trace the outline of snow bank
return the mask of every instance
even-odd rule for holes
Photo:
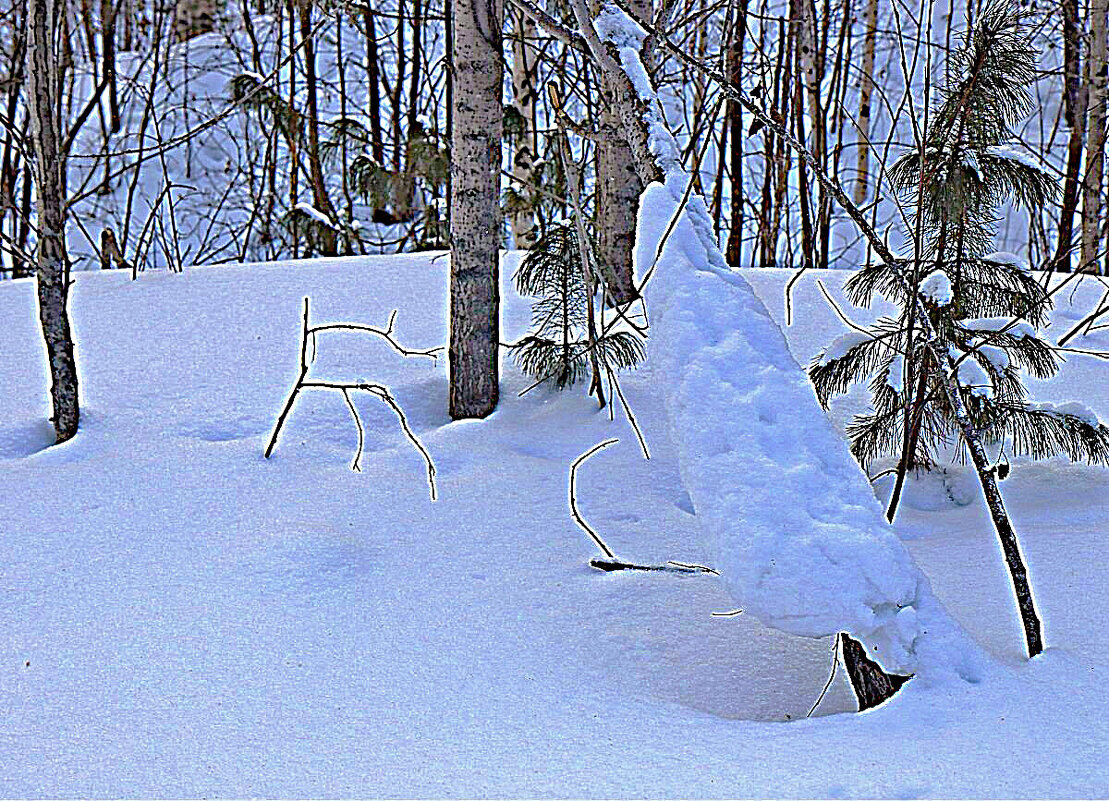
[[[973,650],[933,597],[929,584],[886,522],[863,473],[851,457],[844,441],[820,408],[806,376],[789,352],[783,334],[745,280],[722,265],[718,252],[705,249],[694,231],[694,220],[707,214],[700,198],[692,198],[664,248],[647,296],[652,309],[652,353],[669,377],[666,402],[679,455],[681,475],[702,528],[714,541],[725,585],[744,610],[770,626],[807,637],[824,637],[845,629],[863,640],[887,669],[925,673],[951,668],[967,678],[977,675]],[[658,242],[684,190],[679,176],[649,187],[641,200],[637,261],[640,269],[650,266]]]
[[[657,116],[649,121],[651,147],[666,178],[646,188],[640,203],[635,265],[640,276],[656,266],[647,296],[652,311],[652,357],[667,375],[667,405],[683,481],[703,530],[717,543],[719,567],[730,592],[747,613],[776,628],[807,637],[824,637],[845,630],[862,639],[887,669],[935,675],[950,669],[969,679],[977,675],[975,650],[935,599],[926,579],[886,522],[863,473],[820,408],[806,375],[789,352],[784,336],[748,283],[724,264],[703,199],[692,195],[683,209],[679,207],[689,182],[672,137]],[[605,37],[617,43],[623,65],[652,110],[637,52],[625,42],[637,38],[638,26],[625,17],[626,38],[619,35],[618,13],[609,6],[603,15]],[[675,214],[681,214],[668,238],[661,242]]]

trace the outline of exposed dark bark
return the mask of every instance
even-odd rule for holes
[[[1067,271],[1071,270],[1071,255],[1074,249],[1074,222],[1082,181],[1081,170],[1085,136],[1087,87],[1079,87],[1075,108],[1074,122],[1068,140],[1068,156],[1065,171],[1062,201],[1057,234],[1057,248],[1049,269]]]
[[[384,152],[383,137],[381,125],[380,68],[376,28],[372,4],[368,3],[363,6],[363,18],[366,40],[366,50],[368,93],[368,110],[373,158],[380,165],[384,165]]]
[[[912,676],[888,673],[876,662],[867,655],[865,647],[857,640],[845,633],[840,633],[844,665],[859,705],[859,711],[864,711],[879,705],[893,696]]]
[[[729,161],[729,178],[731,189],[729,234],[726,247],[726,260],[730,267],[737,268],[741,266],[742,250],[744,186],[743,181],[743,143],[745,138],[741,105],[735,100],[730,98],[727,102],[727,132],[730,138]],[[740,0],[738,14],[728,55],[729,79],[734,86],[740,86],[743,53],[747,23],[748,0]]]

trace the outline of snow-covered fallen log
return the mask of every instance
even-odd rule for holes
[[[732,595],[746,611],[773,627],[807,637],[825,637],[845,631],[864,642],[871,656],[888,671],[915,674],[925,679],[955,675],[972,680],[979,674],[979,653],[935,598],[927,580],[885,520],[866,479],[820,407],[805,374],[789,352],[783,334],[745,280],[728,269],[719,250],[703,200],[687,191],[689,182],[674,141],[658,112],[658,100],[639,56],[645,33],[625,13],[609,4],[595,23],[610,58],[618,58],[645,112],[646,141],[662,179],[647,187],[640,204],[636,259],[638,275],[654,274],[646,294],[652,313],[652,356],[670,378],[666,400],[684,484],[702,527],[718,548],[717,564]]]

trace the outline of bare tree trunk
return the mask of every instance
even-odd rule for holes
[[[499,185],[503,115],[501,99],[503,77],[502,44],[503,6],[501,0],[453,0],[453,35],[452,64],[455,79],[467,90],[452,97],[451,294],[449,413],[453,419],[488,416],[497,405],[499,386],[499,276],[500,220]]]
[[[392,166],[395,173],[399,174],[401,170],[404,152],[402,124],[403,117],[402,106],[403,88],[407,74],[407,52],[405,32],[405,24],[407,16],[405,0],[398,0],[398,15],[396,21],[396,54],[394,66],[395,74],[395,82],[391,96],[392,112],[392,137],[393,141]]]
[[[858,158],[854,197],[855,203],[861,205],[865,203],[868,193],[870,150],[869,139],[871,131],[871,121],[872,111],[871,104],[874,87],[873,78],[877,32],[877,22],[878,0],[868,0],[865,15],[865,31],[862,73],[860,79],[860,100],[858,116]]]
[[[73,343],[66,306],[68,297],[68,269],[65,241],[64,155],[61,146],[61,123],[58,101],[58,78],[60,70],[54,42],[59,13],[63,13],[59,0],[30,0],[28,11],[29,40],[27,53],[28,103],[30,115],[37,204],[38,241],[36,278],[40,320],[47,351],[51,380],[52,416],[57,442],[65,442],[77,433],[79,421],[78,385]]]
[[[1077,209],[1082,180],[1081,172],[1086,120],[1086,100],[1089,87],[1083,86],[1078,89],[1078,97],[1074,107],[1076,111],[1068,140],[1068,157],[1064,177],[1063,195],[1058,227],[1056,252],[1050,266],[1052,270],[1071,271],[1071,253],[1074,248],[1073,238],[1074,218]]]
[[[119,133],[121,124],[118,96],[116,65],[116,24],[119,5],[108,0],[102,0],[101,5],[103,50],[102,55],[103,64],[102,69],[104,79],[108,81],[108,98],[111,134]]]
[[[532,185],[534,163],[538,156],[536,124],[536,57],[528,52],[536,39],[536,23],[521,11],[514,14],[516,33],[513,42],[512,80],[514,105],[518,114],[520,127],[516,134],[516,147],[513,156],[512,173],[517,190],[525,194]],[[535,215],[533,208],[528,204],[520,207],[510,217],[515,248],[528,249],[534,244]]]
[[[1058,227],[1056,252],[1049,266],[1051,270],[1070,271],[1074,218],[1077,209],[1081,180],[1081,168],[1087,110],[1088,87],[1083,84],[1081,66],[1081,37],[1082,33],[1077,0],[1062,0],[1060,7],[1063,18],[1064,52],[1064,83],[1065,119],[1071,130],[1068,140],[1068,156],[1064,176],[1064,188]]]
[[[1086,162],[1086,177],[1083,194],[1081,271],[1097,272],[1101,239],[1102,199],[1102,186],[1104,174],[1107,70],[1109,66],[1107,61],[1106,16],[1109,11],[1109,0],[1091,0],[1090,48],[1087,66],[1088,85],[1089,89],[1088,103]]]
[[[174,34],[177,41],[183,41],[213,31],[219,15],[222,2],[218,0],[178,0],[175,7],[174,28]]]
[[[730,138],[729,160],[730,204],[730,217],[729,234],[726,247],[726,259],[729,266],[737,268],[741,266],[742,252],[744,187],[743,182],[743,146],[745,135],[741,105],[734,100],[727,100],[727,132]],[[735,87],[740,85],[742,63],[747,22],[748,0],[739,0],[739,10],[728,55],[729,79]],[[719,158],[723,159],[722,152]]]
[[[371,135],[373,158],[380,166],[384,166],[384,149],[381,119],[380,84],[380,64],[373,7],[370,2],[363,7],[363,17],[366,40],[366,65],[368,100],[368,112]]]
[[[312,0],[299,0],[298,8],[301,37],[304,43],[303,49],[306,74],[307,103],[306,124],[308,139],[308,162],[313,194],[314,206],[333,223],[336,219],[335,211],[327,192],[322,166],[320,151],[315,44],[312,35],[312,21],[311,16]],[[337,256],[337,239],[334,227],[320,225],[320,249],[323,256]]]
[[[599,136],[596,152],[596,224],[598,265],[610,290],[613,302],[620,304],[632,301],[637,297],[633,268],[633,256],[639,199],[644,187],[636,171],[635,159],[622,129],[612,78],[602,69],[600,79],[603,101],[599,117]],[[628,4],[630,11],[639,18],[650,20],[653,12],[651,0],[632,0]]]

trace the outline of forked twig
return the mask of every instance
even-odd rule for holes
[[[275,447],[280,433],[301,390],[306,389],[334,390],[340,392],[354,420],[358,434],[358,444],[351,468],[354,472],[361,472],[361,461],[364,449],[364,428],[350,394],[352,390],[364,391],[385,403],[396,415],[403,433],[421,455],[427,465],[427,478],[432,502],[437,499],[436,468],[429,452],[411,428],[402,408],[386,386],[378,383],[314,380],[308,378],[309,363],[316,358],[316,335],[322,331],[343,330],[371,333],[383,338],[402,356],[423,356],[435,360],[441,348],[418,351],[404,348],[392,337],[397,311],[392,311],[386,329],[360,324],[336,323],[312,327],[308,325],[309,299],[305,297],[299,347],[299,374],[277,420],[269,442],[263,456],[268,459]],[[308,353],[309,342],[312,347],[311,359]]]

